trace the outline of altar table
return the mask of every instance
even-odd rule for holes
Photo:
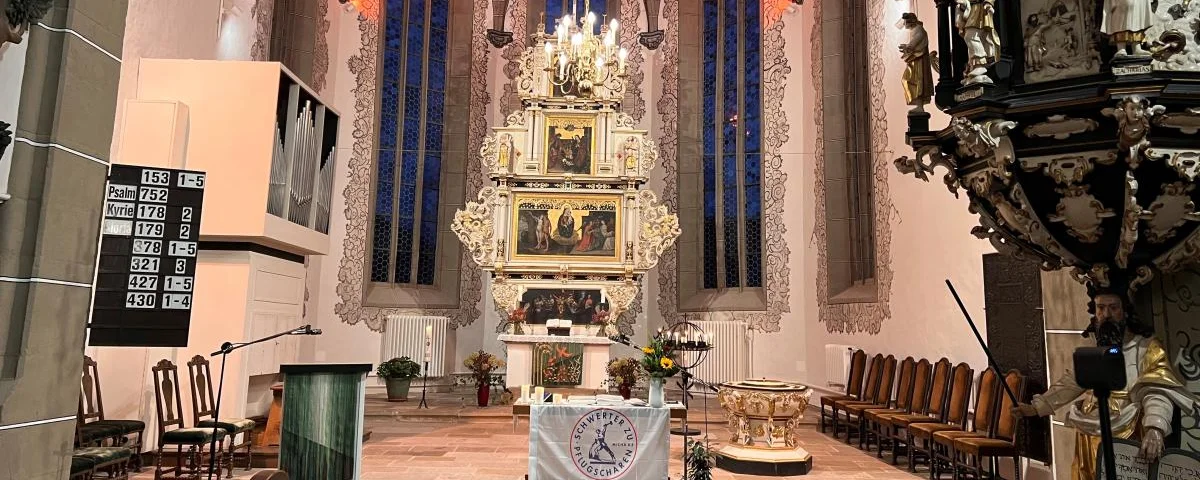
[[[541,343],[573,343],[582,344],[583,363],[582,382],[578,387],[588,389],[600,389],[607,376],[606,368],[609,360],[612,341],[605,337],[591,336],[512,335],[511,335],[503,334],[497,338],[506,344],[507,354],[506,385],[517,388],[521,385],[534,385],[531,372],[534,360],[534,345]]]
[[[668,474],[670,408],[618,406],[589,406],[554,404],[536,404],[531,406],[530,429],[529,480],[667,480]]]

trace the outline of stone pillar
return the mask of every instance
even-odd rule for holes
[[[12,198],[0,205],[0,446],[1,479],[62,479],[68,476],[79,397],[82,358],[93,277],[116,101],[127,1],[57,0],[40,24],[31,27],[27,36],[28,48],[18,111],[9,184]]]

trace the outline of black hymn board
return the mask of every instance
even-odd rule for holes
[[[113,164],[106,189],[101,244],[89,340],[90,346],[143,346],[182,347],[187,345],[194,288],[205,174],[201,172]]]

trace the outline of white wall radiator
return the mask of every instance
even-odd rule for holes
[[[854,346],[837,344],[827,344],[825,347],[825,357],[827,386],[844,391],[846,387],[845,383],[850,371],[853,352],[859,348]]]
[[[428,373],[429,377],[442,377],[446,375],[445,366],[448,321],[448,317],[399,315],[389,315],[386,320],[384,331],[382,335],[381,362],[398,357],[407,356],[418,363],[422,364],[425,356],[425,331],[427,326],[432,326],[432,350]]]
[[[709,383],[716,384],[729,381],[738,381],[747,379],[750,374],[750,353],[747,323],[736,321],[696,321],[695,324],[713,337],[714,348],[707,352],[705,360],[691,372],[699,379]],[[685,364],[693,363],[696,353],[685,353]]]

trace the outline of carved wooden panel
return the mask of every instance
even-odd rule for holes
[[[1046,348],[1040,277],[1038,264],[1000,254],[983,255],[987,342],[995,360],[1002,370],[1016,368],[1026,375],[1028,380],[1024,402],[1029,401],[1033,394],[1044,393],[1047,387]],[[1048,418],[1038,418],[1021,423],[1019,437],[1021,451],[1026,457],[1046,462],[1050,456],[1050,427]]]

